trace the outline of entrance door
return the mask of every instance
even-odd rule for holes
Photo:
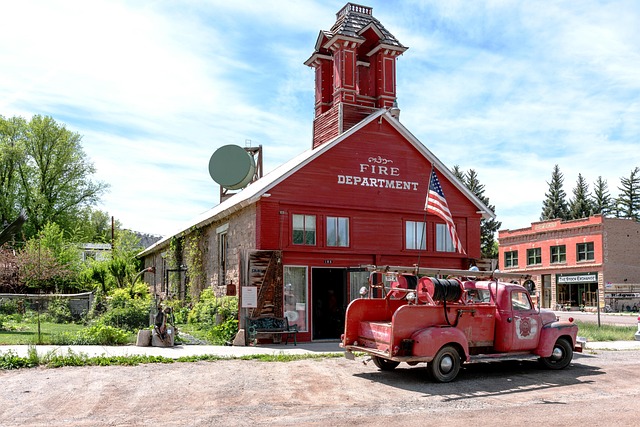
[[[312,321],[313,339],[339,339],[344,330],[344,318],[346,306],[348,302],[347,291],[346,269],[334,268],[312,268]]]

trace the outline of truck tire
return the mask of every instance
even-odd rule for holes
[[[390,371],[394,369],[398,366],[400,362],[390,360],[380,357],[376,356],[372,356],[372,359],[374,363],[380,370],[385,371]]]
[[[554,345],[553,351],[551,356],[538,359],[542,365],[549,369],[557,370],[566,368],[571,362],[573,355],[573,350],[571,345],[566,338],[559,338]]]
[[[441,348],[431,362],[428,363],[428,370],[431,376],[436,382],[444,383],[454,380],[459,372],[461,365],[461,360],[460,355],[456,349],[452,346],[448,345]]]

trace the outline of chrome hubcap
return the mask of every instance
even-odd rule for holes
[[[552,354],[551,358],[556,361],[562,359],[563,355],[563,352],[561,348],[557,347],[555,347]]]
[[[453,360],[451,356],[446,356],[441,359],[440,366],[440,368],[442,372],[447,373],[452,369],[454,364]]]

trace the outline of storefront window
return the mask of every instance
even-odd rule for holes
[[[368,288],[369,284],[369,279],[370,273],[365,271],[363,272],[350,272],[349,276],[350,286],[350,301],[361,297],[360,293],[360,289],[363,287]]]
[[[288,319],[291,325],[297,325],[299,331],[307,331],[307,312],[308,308],[307,299],[307,267],[284,266],[284,305],[285,315]]]

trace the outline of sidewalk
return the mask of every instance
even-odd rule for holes
[[[182,357],[210,355],[222,357],[238,357],[254,355],[278,355],[282,354],[295,355],[337,353],[343,353],[337,341],[327,342],[300,343],[296,346],[280,344],[252,346],[221,346],[199,345],[179,345],[171,347],[106,346],[61,346],[47,345],[35,346],[39,356],[50,354],[65,355],[70,351],[76,354],[85,354],[90,357],[99,356],[132,356],[137,355],[160,356],[175,359]],[[585,351],[596,350],[640,350],[640,341],[612,341],[608,342],[586,342]],[[24,345],[0,346],[0,354],[6,353],[10,351],[21,357],[27,357],[30,346]]]
[[[99,356],[130,356],[137,355],[160,356],[175,359],[182,357],[210,355],[222,357],[238,357],[254,355],[278,355],[282,354],[293,355],[336,353],[344,352],[339,346],[338,341],[328,342],[300,343],[296,346],[291,343],[287,344],[268,344],[256,346],[224,346],[202,345],[177,345],[173,347],[139,347],[134,345],[124,346],[107,346],[87,345],[67,346],[45,345],[35,346],[38,354],[42,356],[48,354],[66,355],[70,351],[76,354],[85,354],[90,357]],[[10,351],[21,357],[27,357],[30,346],[26,345],[5,345],[0,347],[0,354],[6,353]]]

